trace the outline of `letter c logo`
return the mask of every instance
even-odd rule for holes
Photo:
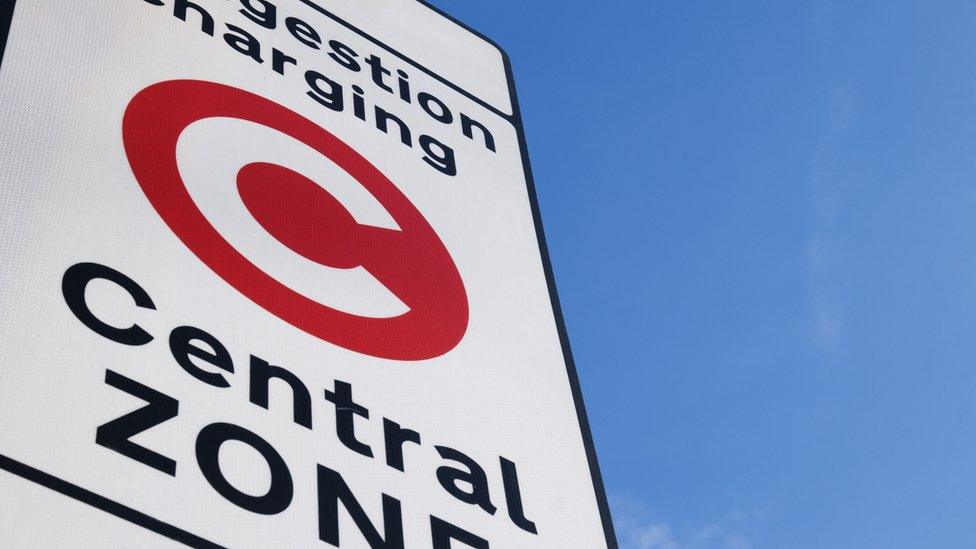
[[[458,270],[442,242],[424,217],[387,177],[347,144],[313,122],[275,102],[243,90],[211,82],[180,80],[157,83],[141,91],[131,100],[123,119],[124,147],[134,175],[151,204],[177,237],[209,268],[250,300],[292,325],[320,339],[363,354],[397,360],[422,360],[441,356],[457,346],[468,324],[468,301]],[[340,269],[363,267],[410,309],[393,318],[373,318],[340,311],[302,295],[265,273],[238,251],[211,224],[191,198],[177,165],[177,143],[184,130],[196,121],[219,117],[248,121],[277,130],[305,144],[332,161],[359,182],[389,213],[401,230],[359,225],[340,202],[323,188],[293,170],[271,163],[251,163],[237,173],[237,190],[246,208],[263,229],[289,249],[319,264]]]

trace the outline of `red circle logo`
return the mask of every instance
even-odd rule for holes
[[[136,179],[156,211],[183,243],[221,278],[257,304],[297,328],[341,347],[372,356],[400,360],[424,360],[445,354],[457,345],[467,329],[468,305],[463,283],[451,256],[427,221],[387,177],[347,144],[313,122],[275,102],[243,90],[211,82],[182,80],[158,83],[138,93],[129,103],[122,122],[125,151]],[[304,143],[346,171],[384,207],[401,230],[359,224],[333,195],[306,177],[283,166],[266,163],[246,164],[237,175],[237,188],[243,204],[258,223],[282,245],[319,264],[338,269],[364,268],[410,309],[393,318],[365,317],[337,310],[302,295],[265,273],[233,247],[211,224],[190,196],[177,164],[177,143],[184,130],[196,121],[217,117],[243,120],[266,126]]]

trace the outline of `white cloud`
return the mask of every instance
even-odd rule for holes
[[[837,218],[842,214],[846,197],[846,186],[837,164],[837,158],[849,133],[855,114],[854,96],[849,88],[841,86],[831,90],[827,99],[825,122],[816,146],[812,162],[810,185],[813,210],[813,225],[807,240],[805,258],[810,314],[810,339],[824,351],[834,351],[841,345],[844,330],[843,311],[838,295],[837,285],[839,261],[835,234]]]
[[[757,529],[765,522],[766,514],[759,511],[734,511],[721,520],[690,528],[677,529],[666,521],[662,520],[642,502],[633,498],[618,496],[611,498],[616,532],[621,549],[752,549],[753,545],[750,540],[758,536]]]

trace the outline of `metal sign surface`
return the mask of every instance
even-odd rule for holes
[[[157,546],[176,542],[199,547],[331,546],[340,547],[616,547],[548,261],[508,59],[494,44],[427,5],[413,0],[328,1],[324,0],[15,0],[0,6],[0,230],[0,520],[7,545]]]

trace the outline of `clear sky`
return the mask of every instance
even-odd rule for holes
[[[504,45],[513,60],[541,206],[564,310],[621,544],[626,549],[773,548],[976,548],[976,119],[976,4],[962,1],[703,2],[536,0],[437,0],[435,4]]]

